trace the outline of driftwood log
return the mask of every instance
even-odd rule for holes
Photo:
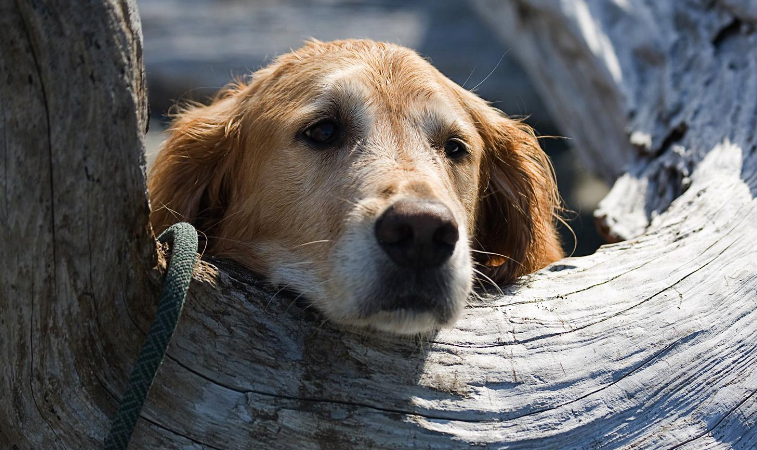
[[[600,211],[608,235],[627,239],[582,258],[568,258],[497,292],[483,290],[456,327],[419,341],[336,329],[300,307],[289,294],[273,292],[245,270],[229,262],[207,260],[197,269],[184,312],[139,422],[130,448],[240,449],[245,448],[430,448],[471,447],[541,449],[623,448],[648,449],[756,448],[757,444],[757,272],[755,268],[757,163],[757,95],[756,8],[734,1],[625,1],[491,0],[476,3],[512,41],[574,143],[600,173],[619,180]],[[143,149],[146,109],[139,20],[133,0],[0,0],[0,247],[5,261],[0,281],[0,449],[65,449],[100,447],[155,307],[163,261],[147,223]]]

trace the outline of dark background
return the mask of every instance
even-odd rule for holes
[[[310,36],[324,41],[348,38],[369,38],[397,43],[414,49],[429,59],[447,77],[469,89],[476,87],[475,92],[511,116],[522,117],[543,136],[561,136],[545,107],[528,78],[519,66],[507,43],[500,40],[464,1],[455,0],[375,1],[325,0],[305,1],[285,0],[138,0],[144,33],[145,57],[152,117],[151,130],[148,136],[148,163],[152,160],[163,137],[161,131],[166,125],[166,111],[181,99],[205,100],[235,76],[255,71],[276,56],[299,46]],[[578,238],[574,255],[578,256],[593,253],[602,242],[595,230],[592,213],[608,188],[601,180],[586,171],[566,138],[541,139],[542,145],[553,160],[561,193],[568,209],[567,217]],[[574,240],[568,229],[562,229],[565,252],[572,253]]]

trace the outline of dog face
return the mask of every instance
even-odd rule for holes
[[[210,106],[191,106],[178,113],[149,177],[153,225],[158,232],[177,221],[189,221],[207,235],[209,253],[238,261],[277,285],[301,293],[332,321],[406,334],[423,332],[453,323],[471,293],[475,264],[480,275],[502,284],[562,257],[553,222],[557,199],[551,165],[528,127],[504,116],[473,94],[452,83],[413,51],[395,45],[359,40],[324,43],[313,41],[255,73],[251,81],[228,87]]]

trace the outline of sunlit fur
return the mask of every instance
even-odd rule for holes
[[[501,285],[563,257],[554,226],[558,201],[552,167],[529,126],[505,116],[472,93],[451,82],[412,50],[391,44],[362,40],[324,42],[312,41],[253,74],[250,80],[229,85],[208,106],[193,104],[179,109],[150,175],[151,221],[157,233],[177,221],[189,221],[207,235],[207,253],[233,259],[267,278],[272,284],[299,292],[331,320],[350,325],[366,326],[397,333],[418,333],[453,324],[471,293],[474,268]],[[461,238],[450,261],[433,273],[428,287],[442,305],[438,314],[378,310],[382,297],[394,294],[393,280],[406,275],[395,269],[374,238],[375,219],[393,202],[406,197],[441,201],[451,210],[458,224]],[[315,150],[302,138],[302,131],[319,118],[336,114],[344,125],[345,139],[339,149]],[[444,141],[453,135],[465,140],[472,152],[464,159],[452,162],[443,152]]]

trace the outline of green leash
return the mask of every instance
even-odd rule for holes
[[[166,230],[157,238],[161,242],[172,242],[172,254],[166,275],[157,312],[129,379],[126,390],[121,400],[115,417],[112,422],[110,431],[105,443],[105,450],[123,450],[127,448],[146,397],[179,319],[195,265],[198,242],[197,232],[193,226],[187,223],[177,223]]]

